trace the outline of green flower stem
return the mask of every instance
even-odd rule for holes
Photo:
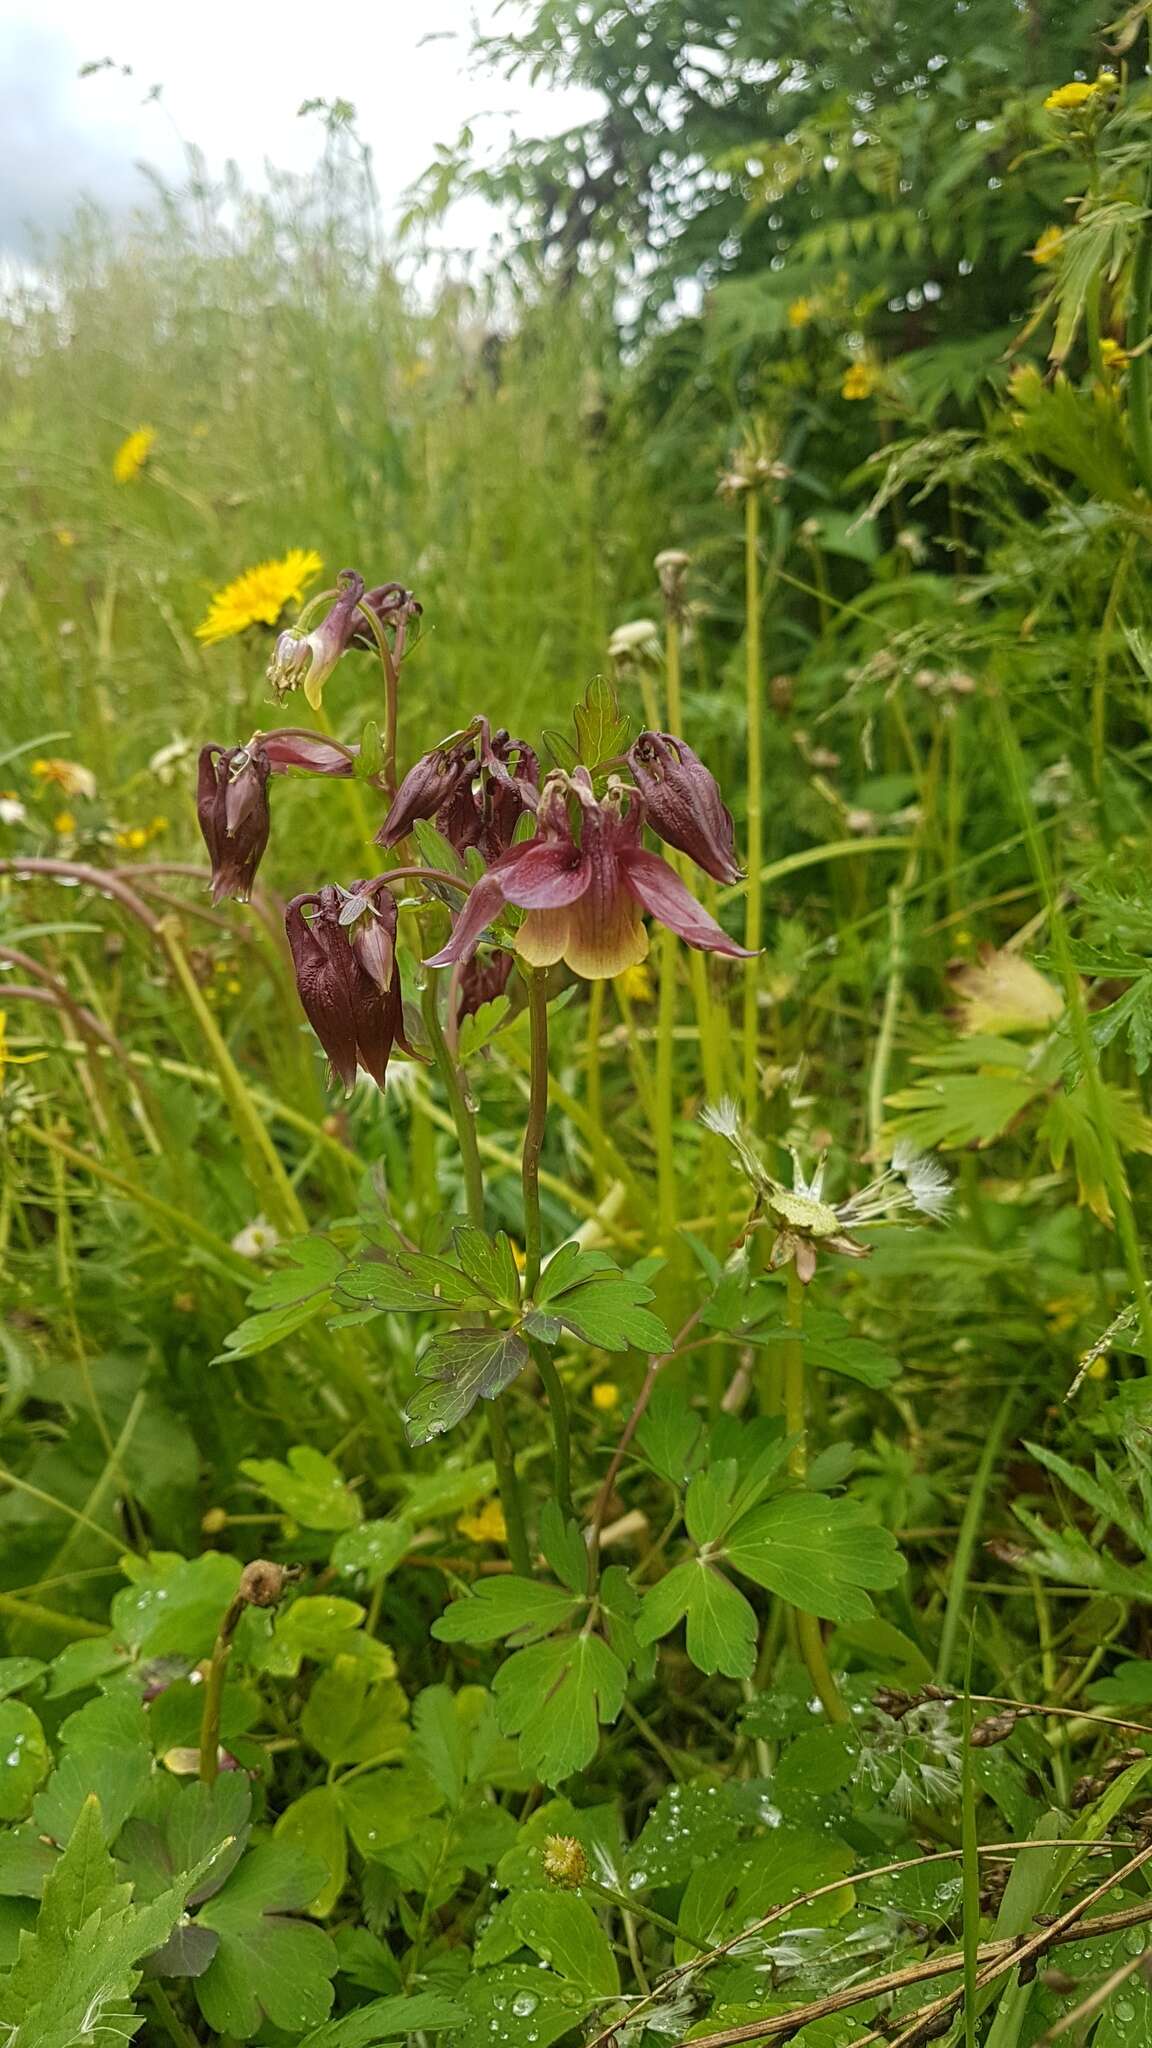
[[[761,946],[763,827],[762,796],[762,723],[763,719],[761,641],[760,530],[759,494],[754,488],[745,492],[745,654],[746,662],[747,774],[746,853],[748,873],[745,913],[744,945],[756,954]],[[748,1122],[755,1123],[758,1104],[758,1009],[759,961],[754,957],[745,963],[742,1024],[743,1032],[743,1107]]]
[[[571,1487],[571,1437],[568,1401],[561,1377],[547,1346],[533,1341],[531,1349],[540,1377],[548,1398],[554,1446],[556,1497],[562,1518],[566,1521],[574,1518]]]
[[[301,1235],[308,1233],[308,1220],[263,1118],[250,1094],[192,972],[176,918],[163,918],[155,928],[205,1042],[211,1061],[219,1076],[223,1094],[254,1171],[260,1180],[272,1221],[282,1230]]]
[[[175,2048],[198,2048],[197,2036],[181,2020],[161,1982],[153,1978],[146,1987],[150,2001],[159,2019]]]
[[[205,1685],[200,1727],[199,1750],[199,1779],[206,1786],[214,1785],[218,1774],[219,1733],[224,1680],[236,1629],[248,1603],[243,1591],[238,1591],[225,1613],[214,1646]]]
[[[788,1341],[784,1356],[784,1414],[787,1433],[797,1438],[788,1460],[792,1476],[803,1479],[807,1469],[805,1372],[802,1337],[805,1290],[793,1259],[787,1267],[787,1324],[797,1335]],[[830,1721],[845,1726],[851,1721],[828,1662],[819,1618],[797,1609],[795,1613],[799,1648],[816,1693]]]
[[[422,1013],[429,1044],[446,1093],[459,1146],[469,1220],[481,1231],[485,1228],[484,1182],[474,1114],[467,1101],[461,1074],[448,1049],[439,1015],[437,997],[439,976],[428,972],[421,998]],[[517,1573],[530,1578],[532,1566],[520,1489],[502,1406],[503,1395],[487,1405],[488,1426],[500,1500],[505,1519],[509,1556]]]
[[[657,1213],[661,1247],[666,1257],[672,1258],[677,1222],[677,1189],[673,1132],[674,1038],[676,1015],[677,940],[671,930],[660,930],[658,1015],[655,1073],[656,1104],[655,1135],[657,1162]],[[668,729],[678,736],[682,731],[680,634],[674,604],[668,604],[665,638],[666,702]]]
[[[587,1122],[591,1143],[593,1185],[597,1200],[603,1199],[608,1180],[603,1105],[601,1041],[603,1026],[605,983],[599,980],[590,983],[586,1022],[585,1067]]]
[[[1131,359],[1128,370],[1128,414],[1130,434],[1142,480],[1146,488],[1152,492],[1152,369],[1146,348],[1152,329],[1152,176],[1150,172],[1145,201],[1147,209],[1133,263],[1130,311],[1126,339]]]
[[[584,1878],[578,1888],[581,1894],[591,1894],[625,1914],[634,1916],[647,1922],[679,1941],[687,1942],[702,1954],[707,1953],[705,1944],[698,1942],[675,1923],[648,1904],[589,1878]]]
[[[548,1025],[546,984],[539,970],[523,968],[529,1002],[531,1059],[529,1112],[524,1135],[522,1158],[525,1263],[524,1278],[525,1299],[532,1299],[540,1275],[542,1256],[542,1241],[539,1188],[539,1171],[548,1107]]]

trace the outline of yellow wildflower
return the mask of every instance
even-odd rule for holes
[[[14,1054],[8,1049],[7,1032],[7,1013],[0,1009],[0,1093],[3,1093],[5,1070],[8,1065],[28,1064],[46,1056],[39,1053],[20,1055]]]
[[[1118,81],[1115,73],[1108,70],[1101,70],[1095,81],[1072,81],[1056,89],[1045,98],[1043,104],[1046,111],[1059,112],[1078,110],[1102,93],[1113,89]]]
[[[137,481],[149,458],[156,439],[155,430],[150,426],[141,426],[128,435],[116,452],[112,466],[113,477],[120,485]]]
[[[505,1519],[499,1500],[493,1498],[474,1511],[462,1513],[456,1524],[456,1529],[470,1540],[477,1543],[504,1543],[507,1535]]]
[[[787,314],[789,325],[795,329],[800,329],[808,325],[815,315],[817,310],[816,302],[809,297],[801,296],[790,303]]]
[[[1121,369],[1128,362],[1128,354],[1121,344],[1112,337],[1106,336],[1100,340],[1100,355],[1106,369]]]
[[[141,826],[118,831],[115,836],[115,842],[118,847],[125,850],[138,851],[147,845],[149,836],[147,830]]]
[[[287,603],[299,601],[307,584],[318,574],[323,565],[320,556],[313,550],[293,548],[283,558],[266,561],[247,570],[213,596],[207,613],[196,629],[196,637],[206,643],[214,643],[241,633],[254,624],[275,625]]]
[[[54,538],[59,546],[66,549],[75,545],[76,535],[70,528],[62,526],[54,529]]]
[[[609,1413],[618,1406],[620,1398],[620,1389],[615,1383],[608,1381],[600,1381],[593,1385],[591,1392],[592,1405],[598,1412]]]
[[[840,389],[841,398],[852,401],[866,399],[872,396],[879,386],[880,378],[874,366],[865,362],[855,362],[845,370]]]
[[[1041,232],[1032,248],[1028,252],[1033,262],[1040,267],[1044,267],[1054,262],[1064,243],[1064,231],[1059,227],[1051,223]]]
[[[636,964],[623,971],[617,978],[618,984],[626,1000],[639,1003],[647,1003],[653,999],[653,989],[650,971],[645,964]]]
[[[67,810],[61,810],[53,820],[53,830],[60,836],[69,837],[75,832],[77,822],[74,814]]]
[[[96,780],[92,771],[78,763],[56,757],[35,759],[31,765],[31,772],[39,781],[57,786],[68,797],[94,798],[96,793]]]

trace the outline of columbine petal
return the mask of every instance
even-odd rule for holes
[[[573,904],[588,891],[593,879],[593,864],[572,845],[531,842],[516,851],[515,864],[502,869],[505,900],[528,910],[554,910]]]
[[[499,916],[507,901],[502,876],[498,870],[494,870],[476,883],[463,906],[448,943],[436,954],[425,960],[424,966],[440,967],[469,959],[489,925]]]
[[[718,923],[682,883],[666,862],[642,849],[623,849],[618,857],[620,872],[625,885],[642,907],[693,947],[737,958],[755,957],[726,934]]]

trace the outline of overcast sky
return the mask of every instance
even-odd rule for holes
[[[550,92],[521,78],[510,84],[469,64],[471,25],[511,24],[512,8],[501,11],[497,0],[349,0],[326,9],[283,0],[0,0],[0,251],[24,256],[30,249],[29,230],[48,235],[65,224],[82,195],[122,211],[146,196],[139,160],[178,176],[182,139],[203,147],[213,169],[232,157],[255,183],[268,159],[281,168],[304,169],[317,157],[323,140],[318,121],[296,118],[305,97],[347,98],[357,107],[359,131],[371,145],[386,211],[392,212],[403,188],[422,171],[437,142],[454,142],[463,122],[477,116],[477,140],[491,149],[521,134],[559,132],[595,109],[591,94]],[[471,207],[455,216],[451,239],[459,243],[484,239],[488,222],[482,209]],[[132,69],[78,77],[81,66],[108,57]],[[146,100],[154,85],[164,88],[158,103]]]

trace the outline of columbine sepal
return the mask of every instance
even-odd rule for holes
[[[213,904],[230,897],[247,902],[270,835],[270,815],[267,785],[272,766],[262,745],[255,740],[247,746],[223,748],[213,742],[200,750],[196,803],[198,823],[212,864],[211,888]]]
[[[734,823],[715,779],[693,750],[677,736],[648,730],[641,733],[628,752],[628,763],[645,804],[649,824],[664,842],[689,856],[702,870],[718,882],[731,884],[741,879],[743,873],[735,857]]]

